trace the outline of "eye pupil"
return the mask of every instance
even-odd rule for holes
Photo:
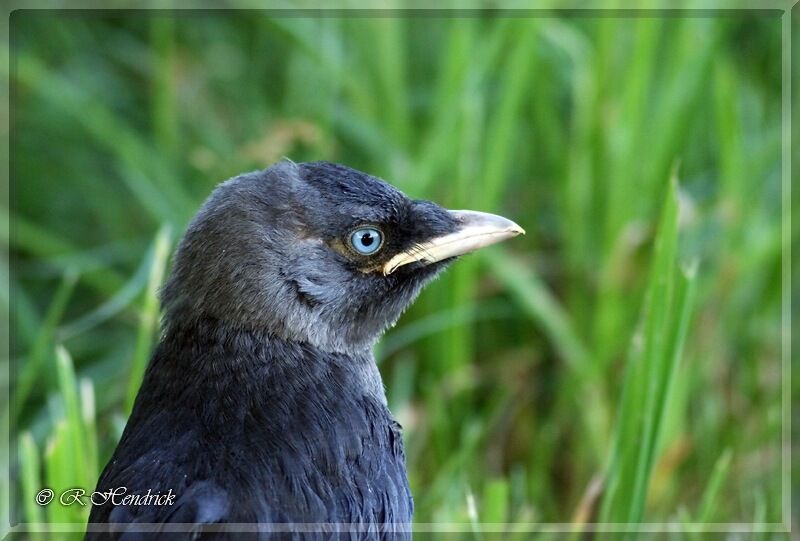
[[[378,251],[382,244],[383,237],[381,232],[377,229],[373,227],[363,227],[354,231],[350,237],[350,243],[354,250],[363,255],[370,255]]]

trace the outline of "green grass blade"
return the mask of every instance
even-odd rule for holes
[[[44,486],[42,482],[40,473],[41,465],[38,448],[30,432],[25,432],[19,438],[18,447],[20,467],[20,478],[22,502],[24,513],[24,521],[28,523],[42,523],[44,519],[43,508],[36,503],[36,495]],[[43,536],[39,534],[31,534],[33,540],[42,540]]]
[[[138,328],[136,345],[131,366],[131,373],[126,395],[126,404],[125,409],[129,413],[132,408],[148,362],[154,334],[157,327],[159,315],[158,291],[163,281],[170,252],[170,228],[165,225],[158,232],[154,242],[152,262],[150,266],[143,304],[140,314],[140,323]]]
[[[77,275],[73,273],[66,273],[63,277],[60,285],[54,296],[28,355],[27,362],[22,365],[14,390],[15,406],[12,411],[15,418],[19,415],[26,402],[36,380],[42,376],[41,372],[45,367],[45,362],[54,346],[55,330],[62,318],[77,281]],[[47,381],[45,377],[42,381]]]
[[[523,104],[527,103],[526,96],[538,57],[535,53],[538,19],[532,18],[520,20],[520,24],[514,30],[514,45],[504,74],[503,89],[499,99],[499,109],[493,113],[487,125],[483,153],[485,158],[481,181],[480,193],[481,203],[486,206],[484,210],[494,210],[502,195],[502,189],[507,183],[507,178],[518,139],[519,120]]]
[[[72,457],[71,476],[78,487],[88,487],[94,480],[89,477],[87,470],[87,464],[84,458],[84,453],[86,438],[84,427],[82,410],[78,393],[78,386],[71,357],[65,348],[59,345],[56,349],[56,362],[59,390],[65,406],[66,430],[65,436],[66,440],[64,444],[70,450],[66,453]]]
[[[697,522],[703,524],[711,522],[714,517],[714,513],[720,506],[719,497],[723,484],[727,478],[729,471],[732,457],[732,453],[730,449],[726,449],[717,461],[715,465],[703,495],[697,516]],[[721,522],[715,520],[713,522]]]
[[[661,381],[658,375],[662,363],[665,359],[664,350],[669,346],[668,341],[670,334],[668,324],[675,281],[678,228],[678,214],[677,191],[671,190],[664,208],[655,246],[655,255],[652,267],[644,317],[643,333],[644,344],[641,359],[637,360],[640,364],[643,379],[639,379],[640,390],[645,399],[644,425],[643,440],[640,444],[629,513],[627,519],[628,523],[639,522],[643,512],[651,464],[651,455],[654,445],[655,431],[654,424]]]
[[[178,111],[176,81],[176,72],[178,68],[176,64],[174,26],[174,15],[168,12],[154,16],[150,20],[150,37],[155,58],[155,67],[152,85],[152,107],[151,114],[155,141],[160,153],[170,160],[175,160],[179,142],[177,118]]]
[[[390,127],[393,138],[398,146],[407,148],[411,135],[410,117],[408,108],[406,54],[404,35],[407,22],[404,18],[389,17],[391,18],[371,18],[370,22],[374,35],[368,46],[377,48],[375,58],[381,59],[376,67],[378,83],[376,90],[383,98],[381,103],[382,113],[385,117],[384,124]]]
[[[508,507],[509,497],[509,484],[507,480],[503,479],[489,479],[486,484],[483,493],[481,516],[482,522],[493,523],[507,523],[509,516],[509,511]]]
[[[58,489],[68,484],[59,478],[64,476],[65,468],[70,468],[61,457],[63,453],[64,443],[64,435],[65,423],[62,419],[55,424],[48,437],[44,455],[45,484],[42,484],[57,493]],[[67,508],[57,505],[49,505],[45,508],[48,523],[68,523]]]
[[[45,462],[46,486],[52,490],[56,496],[74,485],[74,466],[77,459],[73,454],[66,420],[60,419],[55,425],[48,439],[45,455]],[[74,514],[73,507],[64,506],[51,502],[46,508],[48,523],[66,523],[73,522]]]
[[[100,465],[98,455],[98,438],[96,420],[96,411],[94,386],[91,380],[84,378],[80,380],[80,394],[81,416],[83,427],[83,437],[84,463],[86,467],[86,478],[89,483],[85,488],[89,490],[94,488],[94,482],[98,478]]]
[[[657,235],[640,331],[634,339],[626,375],[607,475],[607,487],[601,510],[601,521],[635,523],[641,520],[644,513],[648,489],[657,451],[662,447],[662,434],[672,404],[676,378],[693,306],[695,271],[680,272],[677,253],[679,213],[677,184],[674,179],[670,184]]]

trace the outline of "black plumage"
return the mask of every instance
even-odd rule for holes
[[[413,506],[406,476],[400,428],[387,408],[382,382],[371,352],[374,342],[414,299],[422,287],[457,255],[521,232],[518,226],[497,216],[446,210],[430,202],[412,200],[385,182],[343,166],[324,162],[298,165],[286,160],[266,170],[242,175],[220,185],[191,223],[175,255],[172,273],[161,295],[164,312],[161,338],[154,352],[121,441],[97,483],[99,495],[124,486],[127,494],[172,494],[172,503],[161,505],[124,505],[120,498],[95,497],[86,539],[140,538],[201,539],[231,538],[233,532],[249,528],[251,537],[291,536],[328,538],[332,523],[340,526],[339,538],[408,538]]]

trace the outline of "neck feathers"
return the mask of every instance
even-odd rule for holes
[[[209,411],[209,419],[215,414],[223,418],[233,415],[246,415],[254,409],[270,409],[276,402],[297,401],[308,407],[334,407],[346,397],[362,398],[384,406],[386,402],[382,381],[371,352],[348,354],[324,351],[309,344],[284,340],[262,331],[240,329],[211,318],[202,318],[189,322],[168,322],[148,368],[136,406],[153,406],[173,402]]]

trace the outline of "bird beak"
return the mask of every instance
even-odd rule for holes
[[[421,262],[427,265],[449,258],[465,254],[516,236],[525,232],[520,226],[512,221],[497,215],[475,211],[459,210],[449,212],[459,225],[455,232],[432,238],[394,256],[384,264],[382,270],[384,275],[389,275],[402,266],[416,262]]]

